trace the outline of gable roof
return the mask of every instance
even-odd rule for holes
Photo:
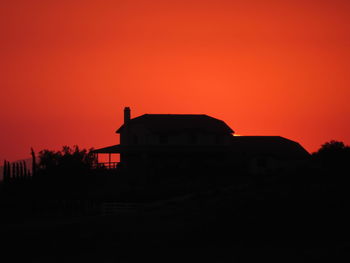
[[[280,136],[234,136],[232,140],[232,144],[233,148],[240,152],[247,154],[256,156],[261,155],[267,155],[282,158],[303,159],[309,157],[310,155],[300,144],[294,141],[285,138]]]
[[[219,133],[235,133],[224,121],[211,117],[207,115],[181,114],[145,114],[138,117],[132,119],[127,122],[127,124],[123,124],[116,132],[119,133],[127,126],[141,125],[152,132],[157,133],[170,132],[187,131],[200,130],[204,130],[208,132]]]

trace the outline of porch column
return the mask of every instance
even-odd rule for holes
[[[99,162],[99,157],[98,159],[99,155],[98,153],[95,153],[95,158],[96,162],[97,163],[95,164],[97,169]]]

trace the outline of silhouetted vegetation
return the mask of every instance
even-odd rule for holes
[[[142,166],[132,171],[95,168],[95,159],[92,152],[78,147],[63,147],[62,151],[41,150],[36,157],[32,150],[34,176],[21,179],[21,175],[28,174],[23,163],[12,166],[17,179],[4,181],[0,189],[0,206],[4,228],[0,234],[8,242],[7,251],[15,251],[20,247],[26,250],[28,258],[38,245],[48,258],[56,253],[72,251],[81,259],[87,262],[100,261],[96,256],[105,253],[117,260],[141,260],[140,255],[133,255],[133,249],[143,248],[196,247],[206,248],[197,255],[197,260],[216,262],[218,249],[229,248],[223,258],[246,262],[255,261],[260,258],[254,255],[256,250],[280,254],[294,263],[304,259],[311,261],[325,258],[332,260],[336,256],[345,254],[344,250],[350,248],[350,233],[348,207],[350,200],[349,186],[350,182],[348,170],[350,166],[349,146],[339,141],[329,141],[321,146],[308,163],[289,172],[277,174],[257,175],[246,173],[243,169],[229,170],[219,167],[204,165],[162,171],[151,176],[142,172]],[[119,212],[108,214],[108,209],[114,206],[121,207]],[[34,232],[36,241],[20,244],[18,240],[33,239]],[[96,252],[87,252],[83,249],[90,246]],[[5,162],[6,172],[10,169],[10,163]],[[175,262],[182,260],[181,256],[173,258]]]
[[[313,154],[314,160],[323,168],[325,172],[336,171],[340,172],[343,171],[350,171],[350,147],[345,145],[343,142],[333,140],[328,142],[327,142],[321,146],[321,147],[317,152]]]
[[[54,151],[46,149],[39,152],[38,156],[39,160],[37,167],[38,171],[37,170],[38,176],[45,177],[55,177],[56,179],[69,180],[83,180],[85,179],[80,177],[86,175],[92,168],[96,162],[94,155],[91,151],[92,150],[80,149],[77,145],[72,148],[68,146],[64,146],[61,151]]]

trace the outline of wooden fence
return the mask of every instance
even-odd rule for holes
[[[12,162],[14,163],[9,162],[5,160],[4,162],[3,171],[3,182],[8,182],[21,180],[31,178],[32,174],[32,172],[31,171],[27,169],[26,162],[24,161]]]

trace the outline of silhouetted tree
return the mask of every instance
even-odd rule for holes
[[[27,177],[26,172],[26,165],[25,161],[22,161],[22,170],[23,178],[26,178]]]
[[[11,166],[10,162],[7,162],[7,170],[6,168],[7,172],[7,180],[10,181],[11,177]]]
[[[20,167],[20,165],[17,161],[16,164],[16,178],[19,179],[21,178]]]
[[[57,168],[57,167],[59,164],[59,160],[60,160],[62,156],[61,152],[57,152],[45,149],[39,152],[39,161],[38,165],[40,170],[46,170],[46,171]]]
[[[346,145],[340,141],[332,140],[325,143],[321,147],[317,152],[313,154],[314,159],[323,167],[329,172],[334,172],[338,173],[350,170],[350,147]]]
[[[315,156],[322,159],[334,160],[341,159],[347,155],[349,154],[350,148],[350,147],[345,145],[343,142],[334,140],[330,140],[332,141],[327,142],[321,146],[321,148],[313,155]]]
[[[24,177],[24,173],[23,162],[22,161],[18,163],[19,169],[19,175],[20,179],[23,179]]]
[[[32,164],[32,176],[34,177],[36,174],[36,165],[37,167],[36,162],[36,158],[35,153],[33,148],[31,148]]]
[[[327,142],[321,146],[317,153],[319,154],[330,153],[334,153],[345,150],[347,147],[343,142],[334,140],[330,140],[332,141]]]
[[[91,148],[88,152],[85,148],[81,150],[77,145],[72,148],[68,146],[63,146],[62,151],[54,151],[45,149],[39,152],[39,161],[38,166],[40,174],[44,175],[43,174],[55,176],[59,176],[62,178],[67,176],[71,179],[81,176],[94,166],[95,159],[94,155],[91,151]]]
[[[16,179],[17,178],[16,167],[15,163],[12,163],[12,179]]]

